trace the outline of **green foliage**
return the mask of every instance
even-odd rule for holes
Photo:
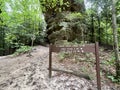
[[[75,3],[81,3],[85,0],[75,0]]]
[[[75,19],[79,20],[83,20],[85,17],[84,18],[83,14],[76,12],[72,13],[69,13],[68,16],[67,14],[65,18],[71,21],[72,20],[77,20]]]
[[[65,3],[65,0],[39,0],[41,3],[41,7],[44,13],[45,12],[50,12],[51,9],[51,12],[60,12],[66,9],[66,7],[69,7],[69,2],[67,0]]]
[[[45,23],[42,12],[40,5],[40,4],[39,0],[14,0],[16,1],[10,0],[0,0],[0,36],[1,40],[0,43],[0,47],[2,51],[3,52],[12,48],[13,49],[18,49],[20,46],[25,45],[31,45],[32,40],[32,36],[36,36],[36,38],[34,39],[38,39],[39,36],[39,41],[37,40],[36,41],[37,44],[40,44],[41,41],[40,41],[42,37],[42,41],[43,43],[43,38],[44,36],[40,33],[44,31],[45,29]]]
[[[60,58],[60,62],[62,62],[65,58],[65,53],[59,53],[58,57]]]
[[[112,56],[111,60],[109,61],[108,62],[109,65],[115,65],[115,56]]]
[[[20,46],[20,48],[16,50],[17,51],[13,54],[16,55],[14,56],[22,54],[27,53],[33,49],[29,46]]]
[[[120,85],[120,77],[118,78],[119,77],[115,78],[117,77],[113,75],[109,75],[107,76],[112,82],[117,83],[119,83]]]
[[[32,36],[39,36],[43,37],[45,36],[41,35],[41,32],[45,32],[42,30],[45,30],[46,25],[44,19],[40,5],[40,4],[39,0],[14,0],[16,1],[12,0],[2,0],[2,4],[0,10],[3,12],[1,13],[0,14],[0,20],[3,20],[0,23],[0,25],[3,25],[4,27],[4,36],[2,42],[3,40],[5,41],[4,43],[10,48],[15,48],[15,49],[20,47],[22,45],[31,45],[32,40]],[[2,34],[0,37],[3,36]],[[40,42],[39,40],[37,43]],[[2,32],[1,30],[0,32]]]

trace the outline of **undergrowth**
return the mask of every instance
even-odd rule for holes
[[[16,52],[12,55],[16,56],[22,54],[27,53],[33,48],[29,46],[20,46],[20,48],[16,50]]]

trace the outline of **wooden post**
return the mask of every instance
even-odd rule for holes
[[[49,78],[51,78],[52,72],[52,52],[51,48],[52,50],[52,45],[50,43],[49,50]]]
[[[97,86],[98,90],[101,90],[101,81],[100,78],[101,80],[100,75],[100,66],[99,53],[99,49],[98,42],[95,42],[95,51],[96,63],[96,70],[97,82]]]

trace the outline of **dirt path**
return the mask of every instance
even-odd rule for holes
[[[0,90],[98,90],[96,89],[96,85],[95,83],[91,81],[87,81],[86,79],[77,77],[73,75],[65,74],[66,73],[53,72],[52,78],[50,80],[48,77],[48,69],[47,71],[48,65],[48,47],[38,46],[36,47],[34,47],[34,49],[32,53],[31,52],[32,56],[31,57],[27,57],[27,54],[22,55],[17,57],[9,56],[0,57]],[[103,85],[102,88],[102,90],[116,90],[116,89],[109,87],[111,86]]]

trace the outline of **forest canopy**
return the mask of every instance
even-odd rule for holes
[[[40,44],[42,42],[46,41],[45,39],[47,39],[47,41],[51,41],[52,37],[54,37],[54,33],[53,36],[50,35],[55,31],[62,31],[62,29],[57,30],[57,28],[63,27],[65,28],[66,27],[66,30],[63,30],[63,32],[66,36],[65,35],[63,39],[69,38],[67,39],[70,41],[79,41],[79,42],[83,41],[94,42],[95,40],[98,41],[103,44],[113,45],[113,33],[111,25],[112,23],[112,11],[111,6],[112,4],[110,0],[84,0],[35,0],[1,0],[0,3],[0,21],[1,19],[0,26],[0,35],[1,39],[2,39],[0,43],[2,43],[0,47],[1,50],[9,48],[18,48],[22,45],[31,45],[31,38],[33,37],[35,38],[35,42],[36,44]],[[118,0],[116,3],[116,14],[118,25],[117,23],[118,29],[118,39],[120,36],[120,27],[119,22],[120,12],[120,1]],[[70,32],[75,34],[78,32],[80,33],[78,35],[74,37],[75,36],[69,37],[71,36]],[[77,23],[73,25],[69,22],[66,22],[71,18],[72,22]],[[60,22],[66,23],[67,26],[62,26],[58,26],[62,24],[58,23]],[[63,16],[65,16],[69,17],[68,20]],[[82,36],[84,38],[80,40],[79,40]],[[57,23],[55,24],[52,22],[59,22]],[[56,21],[58,19],[61,21]],[[77,28],[82,27],[79,29]],[[120,47],[120,42],[119,45]]]

